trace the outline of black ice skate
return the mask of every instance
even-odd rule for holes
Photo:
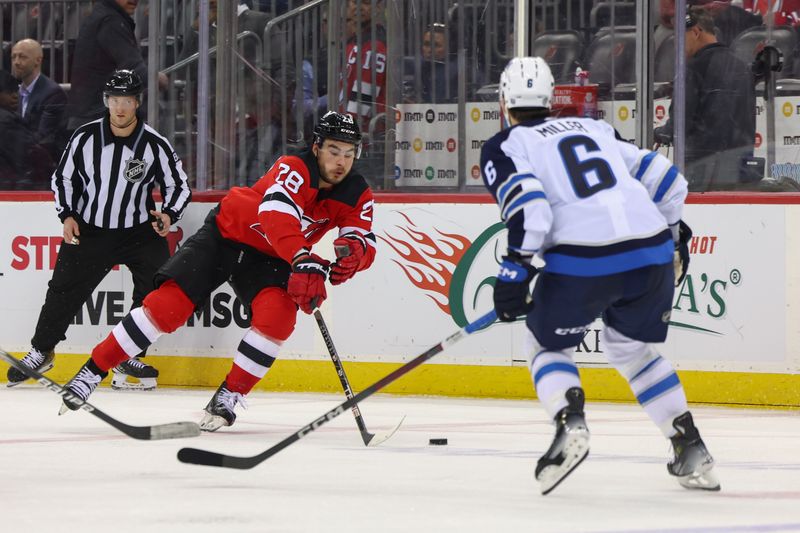
[[[578,387],[574,387],[567,390],[565,395],[568,402],[568,406],[559,411],[555,418],[556,432],[554,439],[549,449],[538,461],[534,476],[539,481],[542,494],[546,495],[558,486],[586,457],[589,451],[589,432],[586,424],[583,410],[584,404],[584,391]]]
[[[701,438],[699,432],[693,423],[692,414],[688,411],[674,419],[672,425],[678,432],[671,440],[674,453],[674,457],[667,465],[668,472],[672,475],[677,477],[681,486],[690,489],[697,489],[713,491],[719,491],[721,487],[718,478],[713,471],[714,461]]]
[[[156,388],[157,384],[156,378],[159,376],[159,371],[155,368],[143,362],[137,358],[130,358],[121,363],[113,369],[113,376],[111,385],[112,389],[119,390],[152,390]]]
[[[94,391],[102,380],[109,374],[100,370],[91,358],[68,383],[64,387],[71,395],[85,402]],[[72,400],[71,396],[64,395],[62,407],[59,412],[60,416],[69,410],[79,410],[80,404]]]
[[[202,431],[213,432],[223,426],[231,426],[234,422],[236,418],[234,411],[235,406],[240,402],[244,408],[248,408],[241,393],[231,392],[227,387],[227,383],[223,381],[205,408],[206,413],[199,424]]]
[[[53,368],[54,364],[54,351],[41,352],[35,348],[31,348],[31,350],[21,359],[21,363],[30,368],[42,374]],[[12,387],[22,383],[29,377],[12,366],[8,369],[7,376],[8,381],[7,386]]]

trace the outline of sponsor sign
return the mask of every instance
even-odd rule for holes
[[[399,116],[395,146],[395,164],[401,171],[395,173],[398,186],[420,186],[453,187],[458,185],[458,162],[457,151],[458,125],[457,104],[400,104],[396,116]]]
[[[341,286],[331,287],[323,311],[348,357],[357,361],[405,362],[491,308],[494,279],[506,247],[505,234],[494,204],[399,204],[378,202],[375,215],[378,252],[374,266]],[[798,207],[777,205],[688,205],[685,217],[695,229],[690,248],[692,260],[688,277],[674,293],[669,339],[657,349],[684,369],[794,372],[798,366],[797,355],[786,347],[797,343],[795,328],[790,330],[786,311],[797,306],[797,292],[790,290],[789,270],[798,258],[788,252],[786,226],[796,220]],[[0,346],[11,351],[27,351],[60,244],[61,227],[49,202],[2,202],[6,223],[0,229],[0,316]],[[246,310],[226,283],[198,308],[185,327],[158,340],[149,353],[188,356],[230,356],[249,325]],[[58,352],[88,354],[128,312],[132,291],[130,273],[123,267],[111,272],[81,308]],[[526,361],[523,345],[526,329],[523,322],[510,325],[499,324],[448,349],[431,363],[442,363],[505,366]],[[327,353],[312,318],[300,312],[295,333],[282,350],[280,358],[326,360]],[[606,364],[599,320],[588,326],[582,342],[574,351],[576,362],[594,365]],[[194,202],[170,235],[170,249],[177,250],[200,226],[212,204]],[[331,234],[313,248],[320,256],[333,259]],[[423,179],[436,179],[437,168],[423,169]]]
[[[399,186],[457,186],[459,173],[458,162],[458,104],[399,104],[395,115],[398,119],[395,146],[395,177]],[[483,187],[479,170],[480,150],[484,143],[500,129],[500,116],[498,103],[477,102],[465,104],[468,116],[464,146],[466,161],[465,173],[467,186]]]

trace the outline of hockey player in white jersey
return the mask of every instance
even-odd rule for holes
[[[484,183],[495,198],[508,231],[508,251],[501,264],[494,291],[494,304],[500,320],[513,321],[524,314],[527,327],[526,349],[531,358],[530,371],[538,397],[557,428],[553,442],[538,462],[535,473],[543,494],[548,494],[586,458],[589,450],[589,433],[584,414],[584,395],[577,367],[570,356],[598,315],[604,322],[601,341],[609,361],[626,379],[643,408],[671,443],[675,454],[666,468],[686,488],[720,490],[713,468],[714,463],[693,422],[682,386],[673,366],[651,346],[666,339],[674,289],[684,279],[689,260],[688,245],[692,230],[681,220],[688,182],[666,157],[622,141],[608,123],[583,117],[550,118],[554,81],[548,65],[539,57],[512,58],[500,78],[500,104],[505,128],[485,143],[480,156]],[[545,262],[540,270],[530,263],[535,255]]]

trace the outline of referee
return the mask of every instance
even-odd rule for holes
[[[104,117],[81,126],[74,133],[52,178],[57,213],[63,224],[63,237],[53,274],[31,343],[31,349],[21,362],[43,373],[53,367],[55,346],[64,339],[70,322],[93,291],[116,264],[124,264],[131,272],[134,286],[132,308],[140,306],[143,298],[154,288],[153,275],[170,255],[165,237],[190,201],[191,193],[179,158],[167,140],[136,116],[143,90],[141,78],[132,70],[116,70],[106,84],[102,99],[109,111]],[[155,389],[158,370],[133,358],[115,368],[114,388]],[[8,371],[8,387],[24,382],[26,376],[12,367]],[[151,194],[158,184],[163,200],[161,211],[157,210]],[[137,378],[137,382],[128,382],[127,376]]]

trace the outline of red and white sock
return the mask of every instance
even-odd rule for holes
[[[232,367],[226,378],[226,382],[229,390],[243,394],[249,393],[252,389],[266,374],[274,362],[280,348],[280,344],[268,339],[251,328],[244,336],[237,349]]]
[[[118,324],[114,328],[107,338],[95,347],[92,353],[92,358],[97,366],[104,371],[108,371],[129,358],[134,357],[147,349],[162,334],[147,316],[143,308],[139,307],[134,309]]]

